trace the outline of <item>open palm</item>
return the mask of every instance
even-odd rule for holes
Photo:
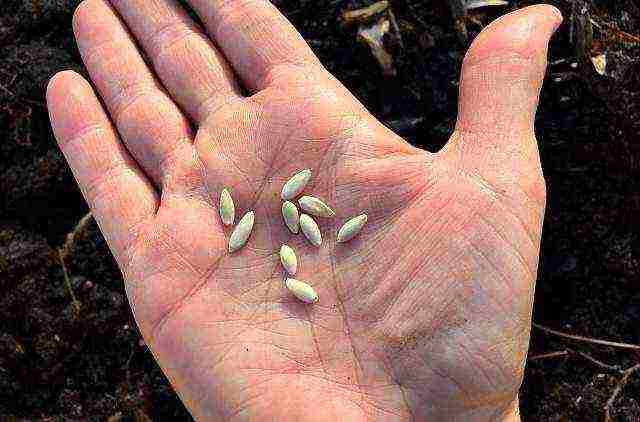
[[[190,0],[207,28],[201,30],[173,0],[85,0],[75,14],[74,27],[82,56],[109,114],[105,112],[89,84],[74,72],[62,72],[51,79],[47,100],[56,137],[123,272],[129,298],[145,340],[192,414],[200,420],[500,420],[517,417],[517,396],[526,355],[545,192],[532,124],[546,61],[546,44],[560,17],[548,6],[526,8],[501,18],[479,36],[464,62],[459,123],[448,145],[435,155],[412,147],[376,121],[342,85],[326,72],[291,25],[267,1]],[[300,236],[291,235],[281,221],[279,189],[295,171],[311,168],[314,176],[305,191],[324,199],[336,209],[337,218],[319,220],[325,242],[317,249]],[[217,199],[224,186],[231,189],[239,214],[255,209],[257,221],[247,247],[231,255],[225,252],[230,232],[218,218]],[[321,300],[312,306],[299,303],[285,290],[277,251],[283,242],[295,247],[299,262],[298,277],[314,286]],[[344,244],[335,243],[335,234],[342,221],[361,212],[369,214],[369,223],[356,239]],[[141,45],[151,65],[147,65],[135,44]]]

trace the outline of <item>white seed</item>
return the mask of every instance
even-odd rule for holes
[[[331,208],[318,198],[311,196],[303,196],[297,201],[302,209],[302,210],[314,216],[321,217],[335,217],[335,212]]]
[[[317,224],[313,219],[313,218],[306,214],[302,214],[300,217],[300,226],[305,237],[315,246],[320,246],[322,242],[321,232]]]
[[[299,231],[299,215],[298,210],[294,203],[289,201],[285,201],[282,206],[282,212],[284,220],[286,225],[292,233],[297,234]]]
[[[228,189],[224,188],[221,193],[220,198],[219,207],[219,211],[221,219],[224,225],[232,225],[235,219],[235,208],[233,200]]]
[[[286,278],[285,284],[288,290],[297,298],[302,301],[306,303],[314,303],[318,301],[318,296],[314,289],[310,285],[306,283],[293,278]]]
[[[309,181],[311,177],[311,169],[306,169],[297,173],[288,180],[285,184],[282,189],[281,196],[283,200],[289,200],[294,198],[301,193]]]
[[[362,214],[347,221],[339,230],[337,237],[337,242],[340,243],[347,242],[358,234],[368,220],[367,214]]]
[[[284,268],[289,275],[294,276],[297,271],[297,258],[295,252],[292,248],[287,245],[283,244],[280,250],[280,256],[281,262]]]
[[[230,254],[243,247],[246,243],[251,233],[254,224],[255,216],[254,211],[249,211],[243,216],[233,231],[230,237],[228,249]]]

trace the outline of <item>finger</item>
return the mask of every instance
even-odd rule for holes
[[[74,16],[74,31],[83,60],[125,144],[136,160],[158,185],[165,189],[182,189],[184,184],[189,185],[195,182],[194,170],[189,170],[189,165],[193,160],[192,133],[189,122],[157,82],[138,51],[131,37],[118,17],[105,0],[85,0],[78,8]]]
[[[200,122],[209,114],[221,105],[240,96],[235,78],[224,58],[198,26],[174,0],[110,0],[142,46],[167,90],[193,120]]]
[[[293,70],[300,71],[302,66],[319,66],[319,62],[302,37],[284,16],[267,0],[242,0],[238,1],[220,0],[189,0],[189,2],[198,13],[209,33],[226,57],[247,88],[253,91],[262,89],[284,72]]]
[[[136,234],[154,215],[157,208],[158,200],[157,194],[149,181],[121,143],[106,114],[89,84],[79,75],[71,71],[59,73],[52,78],[47,89],[47,102],[52,126],[56,139],[70,166],[88,204],[118,262],[123,265],[127,263],[126,250],[135,242]]]
[[[462,73],[460,108],[458,126],[461,130],[474,132],[507,130],[521,134],[530,134],[533,127],[533,120],[537,104],[539,92],[546,67],[547,45],[551,36],[561,19],[559,12],[553,6],[532,6],[506,15],[494,22],[477,37],[465,58]]]
[[[540,90],[546,67],[547,45],[551,36],[561,21],[560,11],[551,6],[539,5],[522,9],[503,16],[485,29],[475,40],[464,60],[460,90],[459,115],[454,135],[441,153],[446,156],[461,158],[481,171],[496,177],[508,175],[540,180],[539,160],[533,125]]]

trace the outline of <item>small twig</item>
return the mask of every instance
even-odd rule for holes
[[[65,242],[61,248],[61,252],[64,258],[71,252],[77,237],[81,235],[86,229],[92,218],[92,214],[89,212],[80,219],[72,231],[68,233]]]
[[[16,97],[15,93],[14,93],[3,84],[0,84],[0,88],[10,96],[12,97]],[[3,72],[4,73],[12,77],[11,78],[6,84],[9,86],[12,86],[15,82],[18,76],[17,74],[10,75],[10,74]]]
[[[136,350],[135,351],[135,346],[131,346],[131,351],[125,365],[126,369],[126,378],[127,382],[130,382],[131,374],[131,370],[130,365],[133,358],[135,354]]]
[[[622,349],[626,349],[640,351],[640,345],[616,342],[598,339],[591,338],[575,335],[564,333],[544,326],[536,323],[532,323],[534,327],[543,331],[547,333],[566,338],[574,340],[579,341],[606,346]]]
[[[605,407],[605,422],[612,422],[613,420],[611,416],[611,409],[617,398],[624,388],[633,374],[640,371],[640,364],[636,365],[623,371],[622,372],[622,376],[615,388],[612,394],[608,400]]]
[[[62,268],[65,286],[70,296],[72,303],[74,314],[77,318],[80,314],[81,308],[81,304],[75,295],[70,279],[68,270],[63,257],[61,250],[58,250],[58,258]]]
[[[617,365],[610,365],[603,362],[591,356],[586,353],[579,351],[571,351],[574,353],[580,356],[594,364],[599,367],[606,370],[616,372],[620,372],[620,367]]]
[[[531,356],[527,361],[534,361],[553,358],[562,357],[578,356],[583,358],[594,364],[600,368],[605,370],[614,372],[621,373],[620,367],[617,365],[610,365],[599,360],[584,352],[567,349],[567,350],[545,353],[539,355]]]
[[[559,357],[564,356],[568,356],[569,352],[566,350],[563,351],[551,352],[538,355],[532,356],[527,359],[530,361],[534,361],[546,359]]]
[[[66,263],[66,258],[71,254],[76,240],[86,229],[92,218],[92,214],[90,212],[81,218],[72,231],[67,236],[64,244],[58,251],[58,258],[62,268],[65,285],[70,295],[76,317],[80,315],[81,308],[81,304],[75,295],[72,287],[68,269]]]
[[[558,357],[575,356],[579,356],[587,360],[602,369],[620,374],[621,377],[606,404],[605,409],[605,422],[613,422],[611,415],[611,409],[613,405],[633,374],[640,371],[640,363],[622,371],[618,365],[610,365],[599,360],[584,352],[567,349],[567,350],[546,353],[529,357],[527,361],[534,361]],[[565,335],[561,333],[563,337],[568,336],[573,339],[580,336]],[[554,334],[556,334],[555,330],[547,329]],[[547,327],[537,327],[544,330]]]
[[[388,16],[391,24],[394,30],[395,36],[397,40],[400,47],[404,50],[405,47],[403,41],[401,31],[397,22],[395,15],[391,9],[388,9]]]
[[[614,32],[616,36],[624,39],[628,42],[636,45],[640,44],[640,37],[622,30],[618,28],[613,24],[603,21],[599,22],[590,17],[591,24],[597,28],[602,30],[603,26],[610,30]]]
[[[0,89],[5,92],[11,97],[15,97],[15,94],[7,88],[4,85],[0,84]]]

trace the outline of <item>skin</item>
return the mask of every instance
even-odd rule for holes
[[[318,62],[295,29],[267,1],[190,0],[205,26],[198,27],[173,0],[85,0],[74,15],[74,28],[79,48],[96,90],[78,74],[68,71],[57,74],[49,84],[47,98],[54,134],[124,275],[127,293],[145,341],[193,416],[198,420],[359,421],[460,421],[519,420],[517,398],[527,354],[533,296],[545,202],[545,189],[532,122],[546,65],[547,42],[562,18],[555,8],[540,5],[513,12],[495,21],[478,36],[463,62],[458,125],[447,145],[435,155],[415,148],[384,127]],[[288,232],[281,219],[279,191],[291,174],[308,167],[314,175],[305,192],[322,198],[338,212],[335,219],[318,219],[325,240],[319,248]],[[231,229],[222,225],[216,205],[223,187],[230,187],[236,206],[236,223],[247,210],[256,210],[256,224],[247,246],[230,256],[226,250]],[[301,304],[284,289],[278,251],[283,242],[296,249],[300,266],[296,277],[312,284],[321,298],[314,306]],[[348,243],[336,245],[335,234],[344,220],[365,211],[370,219],[360,234]]]

